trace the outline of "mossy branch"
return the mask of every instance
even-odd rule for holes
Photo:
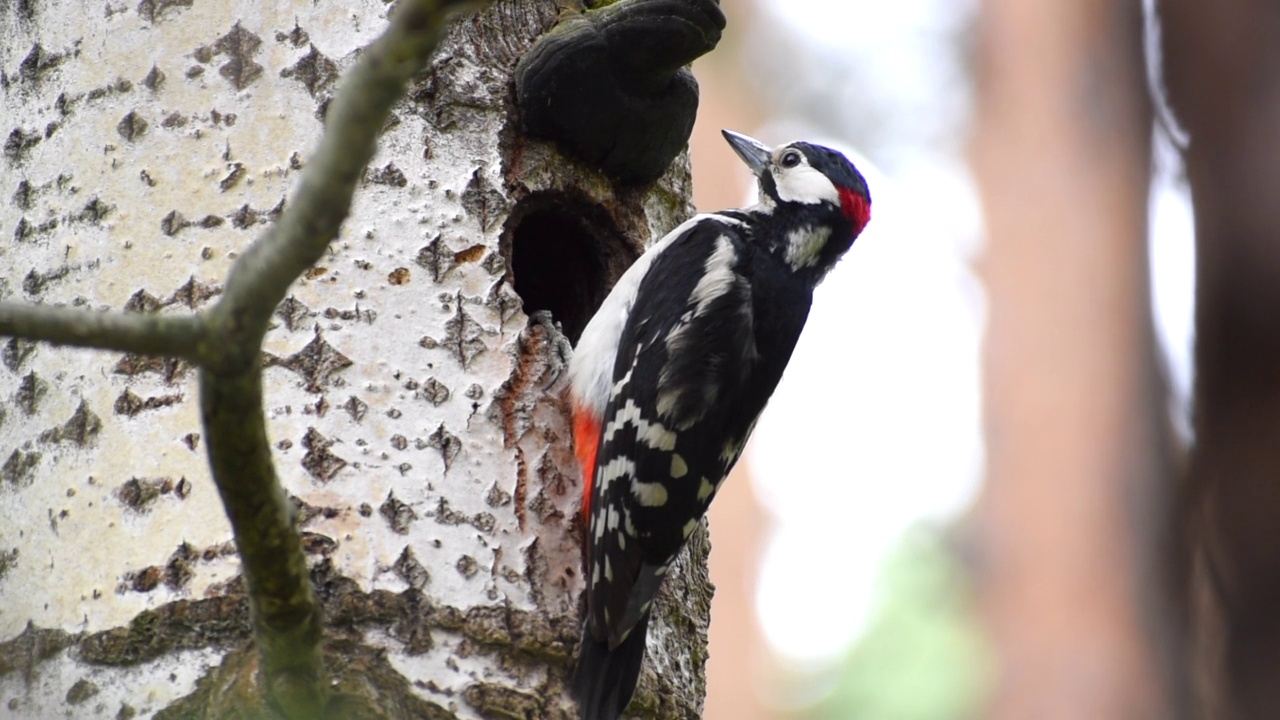
[[[174,356],[197,362],[208,331],[201,317],[131,313],[98,312],[74,308],[16,303],[0,303],[0,336],[15,336],[57,344],[156,355]]]
[[[205,357],[200,374],[202,416],[208,435],[208,452],[216,483],[233,527],[251,599],[255,638],[262,662],[263,678],[270,697],[288,717],[322,718],[328,689],[320,651],[323,623],[286,496],[276,476],[266,432],[258,357],[271,314],[291,284],[323,255],[348,213],[357,181],[376,150],[376,137],[408,82],[423,66],[442,36],[448,12],[470,3],[445,0],[419,0],[399,5],[386,32],[368,48],[346,76],[327,114],[325,135],[306,167],[296,194],[272,229],[253,244],[233,267],[223,295],[207,315],[211,330],[221,339],[218,357]]]

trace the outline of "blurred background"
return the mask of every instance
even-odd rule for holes
[[[786,718],[974,718],[989,682],[986,652],[976,625],[970,583],[950,543],[954,525],[971,507],[983,472],[978,357],[985,301],[972,267],[982,236],[979,204],[963,155],[973,100],[968,57],[977,7],[966,0],[918,0],[893,3],[832,0],[721,0],[730,22],[720,47],[694,65],[703,97],[692,143],[695,203],[701,211],[753,203],[754,180],[719,135],[721,127],[744,132],[772,146],[801,138],[843,149],[867,177],[873,199],[873,222],[818,292],[806,332],[745,458],[712,509],[712,578],[717,586],[711,634],[707,720]]]
[[[747,453],[711,511],[714,600],[707,720],[1280,717],[1280,623],[1272,619],[1280,593],[1280,302],[1280,197],[1280,14],[1262,2],[946,0],[720,0],[730,22],[719,49],[694,64],[703,97],[693,138],[694,200],[701,211],[752,203],[752,179],[719,135],[725,127],[774,145],[801,138],[843,149],[869,179],[873,222],[818,292],[806,332]]]

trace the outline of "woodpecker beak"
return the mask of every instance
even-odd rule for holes
[[[771,149],[756,140],[745,135],[722,129],[722,134],[737,154],[750,169],[754,175],[759,176],[766,169],[771,157]]]

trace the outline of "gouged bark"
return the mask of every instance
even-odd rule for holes
[[[520,136],[509,112],[509,73],[521,51],[556,18],[554,3],[508,1],[453,29],[430,71],[392,115],[342,234],[275,312],[264,355],[267,426],[285,488],[293,497],[326,622],[327,649],[338,695],[395,717],[563,717],[572,709],[559,690],[577,635],[576,475],[560,400],[565,338],[522,313],[511,260],[523,201],[551,208],[588,206],[611,231],[597,283],[611,280],[642,240],[673,226],[689,213],[687,161],[683,159],[651,189],[617,193],[605,179]],[[146,311],[179,318],[217,297],[231,260],[273,219],[317,137],[335,76],[385,24],[383,4],[250,11],[230,3],[145,3],[86,14],[67,3],[23,4],[0,19],[5,155],[0,161],[0,229],[16,239],[0,256],[0,299]],[[247,608],[228,529],[204,465],[190,368],[184,362],[10,342],[4,348],[0,395],[16,399],[0,423],[0,507],[11,521],[0,532],[0,696],[14,717],[43,717],[88,709],[150,717],[210,717],[229,707],[257,664],[247,645]],[[649,666],[637,703],[642,717],[697,717],[708,591],[703,575],[686,570],[672,585],[681,601],[661,604]]]

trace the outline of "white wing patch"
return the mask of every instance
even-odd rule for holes
[[[679,479],[684,477],[688,471],[687,463],[681,455],[673,452],[671,460],[670,475],[673,479]]]
[[[716,241],[716,246],[706,262],[703,273],[693,291],[690,299],[696,305],[694,316],[703,315],[713,301],[729,292],[737,280],[737,276],[733,269],[737,254],[729,238],[721,235]]]
[[[730,437],[722,447],[720,456],[721,461],[726,463],[726,472],[740,455],[749,437],[750,437],[759,418],[753,419],[746,431],[741,437],[737,438]]]
[[[635,301],[637,291],[654,258],[677,239],[687,233],[697,224],[703,222],[714,222],[740,226],[742,221],[722,215],[702,214],[693,217],[678,226],[654,244],[633,263],[622,276],[587,325],[578,341],[568,371],[570,386],[576,400],[598,416],[602,415],[608,402],[614,364],[622,332]]]
[[[656,409],[660,417],[672,420],[676,408],[682,398],[682,394],[692,389],[672,383],[670,376],[670,360],[659,373]],[[684,347],[688,342],[686,337],[689,332],[688,316],[667,335],[666,343],[669,357],[679,357],[684,351]],[[709,405],[714,398],[714,387],[703,387],[704,405]],[[676,425],[680,430],[688,429],[699,417],[692,417]]]
[[[733,266],[737,259],[737,252],[728,236],[720,236],[716,241],[716,246],[705,263],[704,271],[690,297],[690,308],[678,324],[668,335],[665,340],[669,357],[678,357],[683,353],[689,341],[690,321],[694,318],[705,314],[713,302],[732,291],[741,281]],[[670,370],[671,366],[669,361],[659,374],[656,408],[660,417],[671,419],[684,394],[692,392],[702,392],[704,407],[713,404],[716,394],[716,387],[689,388],[672,382]],[[677,425],[677,429],[688,429],[700,416],[686,418]]]
[[[632,399],[628,399],[608,424],[601,438],[601,443],[612,439],[628,422],[636,427],[638,440],[653,449],[668,451],[674,450],[677,438],[676,433],[668,429],[661,423],[656,421],[652,422],[646,420],[643,416],[641,410]]]
[[[633,477],[631,484],[631,493],[640,505],[647,507],[662,507],[667,503],[669,495],[666,487],[660,482],[643,482]]]
[[[733,462],[738,458],[745,444],[744,439],[738,438],[730,438],[722,447],[721,451],[719,456],[722,462],[728,463]]]
[[[601,488],[607,487],[611,482],[624,477],[634,477],[637,468],[635,463],[630,459],[623,457],[615,457],[599,469],[598,474],[598,483]]]
[[[716,489],[716,485],[712,484],[706,477],[702,477],[697,495],[697,499],[702,502],[704,502],[713,495]]]
[[[636,366],[636,360],[633,359],[632,365],[624,376],[616,383],[612,387],[611,392],[611,396],[617,396],[621,394],[623,389],[630,383]]]

